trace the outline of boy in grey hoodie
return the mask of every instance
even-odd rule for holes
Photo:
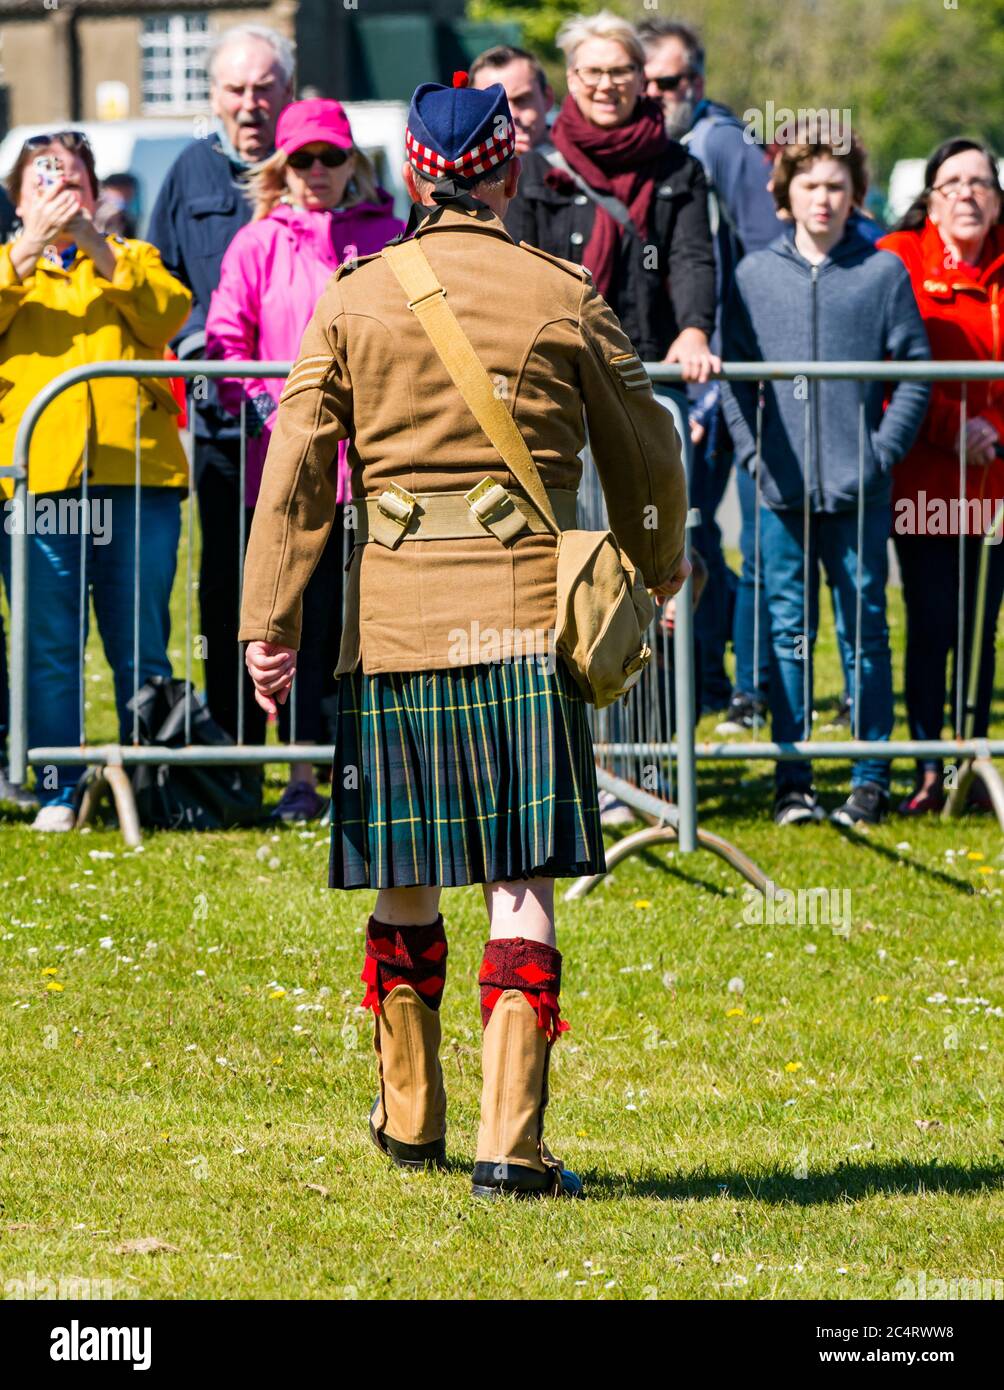
[[[852,708],[852,726],[864,740],[888,740],[894,722],[886,596],[892,465],[908,451],[923,420],[930,388],[924,383],[904,381],[889,391],[882,383],[798,379],[765,383],[760,470],[762,569],[771,622],[771,710],[774,741],[793,742],[811,736],[812,655],[818,622],[819,564],[823,566],[850,653],[849,687],[860,684],[860,710]],[[766,249],[749,255],[739,264],[723,320],[723,357],[726,361],[927,360],[931,352],[906,270],[896,257],[877,250],[848,223],[852,207],[863,200],[867,185],[864,151],[855,138],[848,149],[821,142],[783,149],[774,172],[774,197],[791,226]],[[889,761],[865,758],[854,763],[850,796],[832,818],[846,824],[881,821],[888,809]],[[777,763],[774,817],[780,825],[823,819],[808,762]],[[725,384],[722,402],[740,466],[755,472],[757,385],[735,382]],[[859,681],[853,669],[858,597],[858,493],[864,493]],[[863,457],[859,460],[859,432],[863,409]]]

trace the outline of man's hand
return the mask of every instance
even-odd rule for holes
[[[987,419],[977,416],[967,421],[966,432],[966,457],[969,464],[979,466],[989,465],[995,459],[995,446],[999,440],[997,432]]]
[[[666,363],[679,363],[682,368],[683,380],[704,383],[708,381],[713,373],[721,370],[721,360],[711,352],[707,335],[697,328],[691,327],[683,330],[669,348],[665,359]]]
[[[245,656],[246,665],[255,687],[255,699],[260,707],[270,714],[277,714],[277,703],[285,704],[296,670],[297,652],[293,649],[262,641],[252,641],[247,644]]]
[[[675,573],[669,582],[657,588],[648,590],[656,600],[661,602],[676,595],[692,572],[692,565],[687,558],[683,557]]]
[[[698,551],[692,550],[692,565],[693,579],[691,587],[692,609],[696,610],[708,579],[708,570]],[[676,600],[674,596],[664,601],[660,621],[660,625],[667,633],[672,634],[675,626],[676,606]]]

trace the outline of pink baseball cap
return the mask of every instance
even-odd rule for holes
[[[314,142],[323,142],[348,151],[353,145],[351,127],[343,107],[339,102],[331,99],[315,98],[291,103],[282,110],[278,119],[276,131],[276,148],[288,154]]]

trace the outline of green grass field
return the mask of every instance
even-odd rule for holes
[[[147,836],[141,852],[126,851],[115,830],[37,838],[11,813],[0,830],[0,1279],[9,1298],[19,1283],[102,1281],[89,1289],[136,1298],[890,1298],[907,1279],[1004,1279],[998,1236],[1004,1216],[1002,844],[994,821],[974,815],[954,824],[892,822],[854,841],[827,825],[782,833],[769,820],[771,767],[701,769],[702,821],[742,846],[782,886],[850,891],[850,926],[753,924],[741,881],[718,859],[661,848],[626,862],[585,901],[559,907],[559,944],[564,953],[563,1011],[572,1027],[554,1050],[549,1145],[587,1181],[587,1202],[474,1204],[468,1191],[478,1113],[480,1029],[476,977],[486,927],[479,888],[447,890],[443,900],[451,951],[443,1014],[452,1170],[444,1175],[402,1174],[372,1149],[365,1125],[376,1082],[369,1019],[360,1010],[363,924],[375,896],[326,890],[327,835],[320,829]],[[93,736],[111,736],[110,677],[91,643]],[[831,628],[821,636],[820,723],[838,690]],[[847,768],[821,768],[818,781],[828,805],[841,798]],[[146,1254],[128,1247],[146,1239],[168,1246]],[[892,606],[898,648],[902,627],[897,595]]]

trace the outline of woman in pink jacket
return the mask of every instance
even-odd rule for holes
[[[343,261],[377,252],[404,227],[393,214],[391,196],[377,186],[368,157],[355,147],[346,113],[336,100],[312,99],[287,105],[278,119],[275,154],[259,166],[249,186],[256,205],[253,220],[237,233],[225,254],[219,286],[213,295],[207,321],[207,356],[224,359],[292,360],[326,282]],[[341,624],[344,527],[341,512],[350,492],[345,442],[339,449],[338,510],[328,546],[305,592],[300,655],[294,693],[297,744],[324,741],[323,700],[333,693]],[[220,399],[235,414],[246,400],[247,443],[245,505],[254,510],[281,388],[281,380],[237,378],[220,382]],[[291,763],[289,783],[274,815],[283,820],[304,820],[320,815],[326,804],[317,792],[312,763]],[[265,741],[265,712],[246,705],[244,738],[252,743]],[[280,736],[287,741],[292,730],[288,704],[280,709]]]

